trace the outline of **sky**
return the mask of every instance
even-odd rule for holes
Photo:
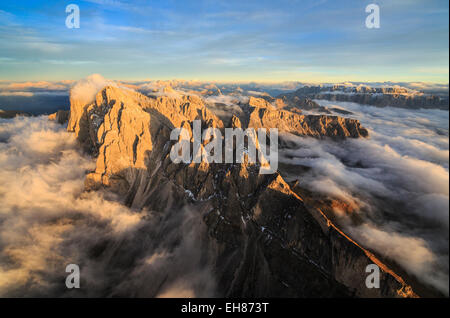
[[[270,82],[293,81],[324,82],[365,81],[392,81],[449,83],[449,4],[447,0],[351,0],[299,0],[259,1],[228,0],[224,1],[202,0],[194,1],[156,0],[103,0],[29,1],[1,1],[0,6],[0,80],[14,81],[80,79],[97,72],[108,78],[124,80],[163,79],[189,79],[240,82],[253,81]],[[367,15],[365,9],[371,2],[380,6],[380,28],[367,29],[365,22]],[[66,28],[66,7],[71,3],[80,7],[80,29]]]

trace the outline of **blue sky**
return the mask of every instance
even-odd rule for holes
[[[384,1],[364,0],[291,0],[265,1],[234,0],[218,1],[208,0],[190,1],[186,0],[140,1],[108,0],[30,1],[1,1],[0,6],[0,80],[46,80],[79,79],[93,73],[99,73],[108,78],[127,80],[154,79],[188,79],[230,81],[261,81],[268,82],[291,81],[318,82],[368,81],[419,81],[448,83],[449,57],[449,5],[447,0],[388,0]],[[373,2],[380,6],[381,25],[380,29],[367,29],[365,7]],[[71,3],[79,5],[81,28],[68,30],[65,25],[66,16],[65,7]]]

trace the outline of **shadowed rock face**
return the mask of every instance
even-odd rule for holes
[[[107,187],[122,195],[127,205],[138,210],[145,208],[156,213],[176,211],[187,205],[195,207],[200,222],[204,222],[207,228],[201,248],[207,250],[205,262],[212,265],[217,284],[217,296],[241,297],[398,297],[415,296],[410,287],[398,276],[340,231],[320,210],[307,207],[300,196],[294,192],[278,173],[271,175],[259,175],[259,166],[247,162],[232,164],[173,164],[169,155],[173,142],[169,137],[173,127],[184,127],[190,131],[193,120],[200,119],[203,127],[224,128],[222,121],[206,108],[200,98],[193,96],[183,96],[150,98],[132,91],[115,87],[106,87],[96,95],[95,101],[85,105],[73,101],[68,130],[75,132],[80,143],[97,157],[96,170],[86,176],[86,190]],[[367,131],[357,122],[334,116],[306,116],[268,107],[262,101],[254,100],[244,107],[243,118],[233,116],[231,122],[234,127],[275,128],[300,135],[319,137],[367,137]],[[369,289],[365,287],[366,265],[377,263],[381,269],[381,289]]]
[[[48,118],[49,120],[53,120],[60,124],[63,124],[68,121],[70,113],[69,111],[63,110],[58,110],[58,111],[49,115]]]

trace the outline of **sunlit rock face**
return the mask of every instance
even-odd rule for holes
[[[336,116],[318,115],[301,115],[291,112],[283,110],[272,110],[255,108],[250,115],[249,127],[258,128],[272,127],[277,129],[282,132],[286,132],[302,136],[324,137],[343,138],[348,137],[355,138],[368,136],[368,131],[360,125],[359,121],[354,119],[349,119]]]
[[[204,163],[174,164],[168,155],[174,142],[169,139],[172,128],[183,127],[191,131],[193,120],[200,120],[203,127],[225,128],[223,121],[207,108],[200,97],[166,90],[166,96],[150,97],[125,88],[108,85],[97,92],[94,99],[88,102],[71,95],[71,109],[68,131],[74,132],[80,144],[96,158],[96,168],[86,176],[86,191],[105,187],[120,194],[128,206],[135,210],[145,210],[153,216],[180,210],[187,205],[195,208],[195,221],[206,225],[207,231],[202,234],[200,247],[205,263],[211,264],[217,285],[216,295],[235,297],[283,297],[354,297],[400,297],[415,296],[410,286],[373,256],[345,235],[318,209],[306,206],[302,197],[293,191],[280,174],[260,175],[258,164],[243,163],[229,164]],[[369,136],[367,130],[356,120],[324,115],[301,115],[285,110],[278,110],[263,99],[251,98],[248,103],[243,103],[241,116],[231,116],[231,127],[272,128],[303,136],[343,138],[357,138]],[[373,263],[380,265],[383,289],[366,289],[366,266]]]

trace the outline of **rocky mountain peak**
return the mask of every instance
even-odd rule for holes
[[[249,98],[248,104],[250,107],[261,108],[267,109],[274,110],[274,108],[269,102],[262,98],[259,98],[251,96]]]
[[[203,127],[224,128],[223,122],[205,106],[200,97],[184,95],[151,97],[121,87],[107,86],[97,93],[94,101],[84,104],[72,99],[69,130],[74,132],[82,145],[96,157],[96,170],[86,176],[86,190],[92,190],[105,187],[120,194],[126,204],[134,209],[152,211],[160,215],[181,209],[187,205],[192,206],[208,230],[203,238],[205,255],[213,265],[221,296],[261,297],[274,296],[299,297],[338,296],[401,297],[415,295],[404,281],[386,267],[380,267],[384,289],[369,289],[365,287],[365,266],[374,262],[370,254],[345,235],[319,210],[307,206],[301,196],[295,193],[279,173],[260,175],[258,165],[245,161],[233,164],[205,163],[173,163],[169,155],[172,144],[170,133],[173,128],[184,127],[192,133],[193,120],[200,120]],[[232,127],[277,128],[282,131],[313,137],[364,137],[368,133],[357,121],[334,116],[299,115],[285,110],[276,110],[264,100],[254,98],[249,102],[248,117],[243,123],[237,116],[232,116],[231,123]]]

